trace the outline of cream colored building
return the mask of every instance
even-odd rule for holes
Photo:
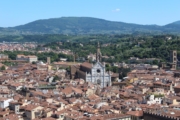
[[[16,60],[25,61],[32,63],[33,62],[37,62],[38,60],[37,56],[31,55],[26,56],[24,55],[17,55]]]

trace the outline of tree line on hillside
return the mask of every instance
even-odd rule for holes
[[[103,58],[103,61],[108,62],[120,62],[124,61],[127,62],[127,61],[130,57],[147,58],[158,58],[162,60],[163,61],[169,61],[170,53],[171,50],[177,50],[178,52],[178,58],[180,58],[180,48],[177,46],[180,46],[180,37],[171,35],[171,36],[169,41],[166,36],[170,36],[170,35],[152,36],[135,37],[131,36],[119,36],[117,35],[112,38],[117,38],[112,41],[108,41],[100,42],[101,44],[101,51],[103,56],[107,56],[110,58]],[[63,49],[70,49],[75,53],[77,57],[85,57],[89,54],[92,53],[96,53],[97,44],[97,40],[95,41],[89,41],[91,40],[84,42],[85,41],[81,42],[72,41],[64,42],[60,45],[55,42],[49,43],[44,46],[47,47],[51,47],[52,49],[56,49],[57,47]],[[107,46],[103,45],[107,44]]]
[[[178,52],[178,58],[180,58],[180,37],[178,36],[172,35],[166,34],[168,35],[145,35],[147,34],[141,35],[107,35],[100,34],[96,35],[82,35],[78,36],[74,35],[35,35],[13,36],[2,36],[0,37],[0,41],[17,41],[22,42],[29,41],[33,41],[40,42],[37,44],[42,44],[43,42],[43,47],[49,47],[54,50],[63,49],[69,49],[74,53],[76,58],[78,58],[82,57],[86,58],[88,54],[92,53],[95,54],[96,52],[97,44],[98,40],[100,42],[102,55],[105,56],[102,60],[109,63],[114,62],[123,62],[121,61],[127,62],[127,61],[130,57],[149,58],[158,58],[162,60],[163,61],[169,61],[170,54],[169,56],[169,54],[171,50],[177,50]],[[52,62],[53,61],[58,61],[60,57],[67,58],[68,58],[68,61],[73,61],[73,56],[71,55],[59,54],[51,52],[52,53],[48,53],[26,52],[15,52],[17,51],[12,52],[6,51],[2,53],[8,54],[11,59],[15,59],[17,54],[33,55],[37,55],[39,59],[39,60],[46,61],[46,57],[51,57]]]
[[[50,57],[51,58],[51,62],[56,62],[60,60],[60,58],[67,58],[67,61],[73,61],[73,57],[72,55],[68,55],[60,53],[48,52],[41,53],[33,52],[16,51],[11,52],[13,51],[5,51],[0,53],[5,54],[7,54],[11,60],[16,60],[16,56],[19,54],[28,55],[34,55],[38,57],[38,60],[45,62],[47,61],[47,57]]]

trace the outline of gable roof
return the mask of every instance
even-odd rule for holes
[[[93,67],[94,68],[100,66],[102,68],[105,66],[101,63],[100,62],[96,62]]]

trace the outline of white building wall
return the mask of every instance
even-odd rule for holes
[[[32,57],[31,59],[31,56],[28,60],[30,63],[35,62],[37,62],[37,57]]]
[[[10,102],[14,99],[6,99],[8,100],[0,101],[0,108],[5,108],[9,106],[9,102]]]
[[[24,56],[22,57],[16,57],[16,61],[17,60],[27,61],[31,63],[33,62],[37,62],[38,60],[38,59],[35,55],[34,57],[28,56]]]
[[[107,86],[111,86],[111,75],[107,73],[106,73],[105,69],[105,65],[103,65],[99,62],[98,62],[92,67],[91,71],[91,75],[90,73],[88,74],[86,74],[86,81],[91,82],[95,84],[99,84],[102,88]]]
[[[155,98],[154,95],[151,95],[149,99],[149,101],[147,101],[148,106],[149,105],[154,104],[161,104],[162,100],[162,98]]]

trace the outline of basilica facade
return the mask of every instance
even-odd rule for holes
[[[105,64],[103,63],[101,63],[101,59],[102,55],[100,50],[100,46],[98,42],[96,57],[96,63],[94,64],[88,63],[90,62],[85,62],[83,63],[79,66],[72,66],[71,69],[71,75],[73,79],[73,77],[76,78],[81,78],[87,81],[88,82],[89,82],[100,85],[101,87],[101,88],[109,86],[111,86],[111,76],[110,72],[106,72],[105,68]]]
[[[111,86],[111,76],[109,72],[106,72],[105,68],[105,64],[101,64],[98,60],[98,62],[95,62],[97,63],[93,65],[91,69],[91,72],[87,73],[86,71],[86,78],[85,78],[87,82],[92,82],[92,83],[100,85],[103,89],[103,87]]]

